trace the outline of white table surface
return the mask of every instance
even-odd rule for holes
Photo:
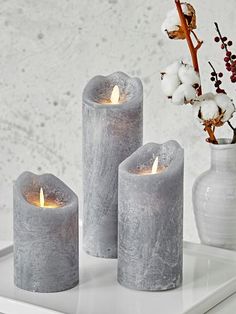
[[[44,294],[28,292],[14,287],[13,280],[13,267],[12,254],[8,254],[0,259],[0,296],[48,308],[59,312],[71,314],[153,314],[161,313],[170,314],[180,314],[184,313],[193,314],[203,314],[206,310],[211,308],[218,302],[236,291],[236,252],[226,251],[199,245],[188,244],[185,244],[184,263],[184,281],[182,287],[177,289],[165,292],[145,292],[130,290],[119,285],[116,280],[116,274],[117,260],[110,260],[92,257],[81,252],[80,277],[80,285],[70,290],[59,293]],[[236,311],[232,312],[233,303],[228,299],[210,311],[209,314],[224,313],[234,314]],[[30,305],[24,309],[24,314],[34,314],[38,313],[38,309],[34,308],[30,309]],[[18,312],[14,312],[14,301],[10,310],[3,311],[5,314],[19,314],[23,313],[19,311],[20,303],[18,306]],[[5,309],[8,309],[9,302],[6,302]],[[2,310],[0,301],[0,313]]]
[[[235,293],[223,301],[221,302],[217,305],[207,312],[207,314],[235,314],[236,312],[236,293]]]

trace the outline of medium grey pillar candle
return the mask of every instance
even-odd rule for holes
[[[16,286],[29,291],[42,292],[55,292],[69,289],[77,285],[79,279],[78,262],[78,199],[74,192],[67,187],[64,183],[54,176],[50,174],[46,174],[39,176],[29,172],[24,172],[16,181],[14,185],[14,281]],[[42,199],[40,208],[40,193],[42,198],[42,192],[45,199],[44,204]]]
[[[97,76],[90,80],[85,89],[83,95],[83,179],[84,195],[83,210],[84,214],[83,227],[83,237],[84,248],[87,253],[96,256],[110,258],[117,258],[117,215],[118,201],[117,197],[118,183],[118,165],[138,148],[142,145],[143,133],[143,90],[141,81],[137,78],[131,78],[121,72],[116,72],[106,77],[102,76]],[[112,91],[119,88],[120,94],[119,100],[115,104],[111,102]]]
[[[133,289],[144,290],[165,290],[178,287],[182,281],[182,260],[183,200],[183,177],[184,155],[183,150],[177,142],[173,141],[169,141],[161,145],[153,143],[146,144],[135,152],[119,166],[119,193],[118,228],[119,232],[118,251],[118,281],[120,284]],[[153,163],[158,155],[159,167],[151,173]]]

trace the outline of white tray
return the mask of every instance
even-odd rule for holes
[[[12,246],[0,250],[0,313],[11,314],[54,314],[58,313],[77,314],[155,314],[159,313],[172,314],[189,313],[202,314],[227,297],[236,291],[236,252],[228,251],[198,244],[188,243],[184,243],[184,279],[182,287],[177,289],[165,292],[143,292],[130,290],[119,285],[116,280],[116,273],[117,261],[92,257],[81,252],[80,265],[80,285],[73,289],[64,292],[45,294],[27,292],[14,287],[13,280],[13,269]]]

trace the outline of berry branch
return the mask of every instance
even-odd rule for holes
[[[223,77],[223,73],[221,72],[217,73],[214,67],[210,61],[208,63],[212,69],[211,76],[211,81],[215,82],[214,86],[215,86],[217,94],[218,93],[222,93],[226,94],[225,90],[221,88],[220,87],[221,83],[222,85],[222,81],[217,77]],[[230,127],[233,131],[233,138],[231,144],[236,143],[236,127],[235,129],[229,120],[227,122]]]
[[[221,49],[225,50],[225,58],[224,56],[225,66],[227,71],[231,72],[231,74],[230,79],[232,83],[236,83],[236,55],[231,52],[228,47],[232,46],[233,44],[234,43],[225,36],[222,36],[221,32],[219,28],[218,23],[214,22],[218,36],[215,37],[215,42],[221,42]],[[232,143],[236,143],[236,127],[235,129],[229,120],[227,122],[230,127],[233,131],[233,136]],[[217,76],[216,79],[217,81]]]
[[[232,83],[236,83],[236,55],[232,53],[229,49],[229,47],[233,45],[233,42],[226,37],[227,36],[222,36],[222,35],[219,28],[218,23],[214,22],[218,36],[215,37],[215,42],[221,42],[221,49],[225,50],[225,58],[224,56],[225,66],[227,71],[231,72],[231,74],[230,79]]]
[[[222,81],[218,78],[222,78],[223,77],[223,73],[221,72],[217,73],[214,67],[210,61],[208,63],[210,66],[212,70],[211,75],[211,81],[214,82],[214,85],[216,89],[216,93],[222,93],[226,94],[225,90],[221,88],[220,87],[221,83],[222,85]]]

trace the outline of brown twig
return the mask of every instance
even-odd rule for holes
[[[197,53],[203,42],[199,40],[195,33],[192,31],[193,34],[197,42],[197,46],[194,46],[191,36],[191,32],[187,24],[186,19],[182,10],[181,4],[180,0],[175,0],[176,7],[178,12],[181,24],[182,29],[183,29],[188,46],[191,56],[194,69],[200,75],[199,71],[198,58]],[[206,126],[204,131],[208,132],[209,137],[208,141],[215,144],[218,144],[213,131],[211,127],[210,126]],[[200,86],[197,91],[198,96],[202,95],[202,91],[201,86]]]
[[[205,126],[204,130],[208,133],[209,137],[207,140],[209,142],[214,144],[218,144],[218,142],[215,137],[213,129],[209,126]]]
[[[203,43],[203,41],[199,40],[199,39],[196,34],[192,29],[191,32],[193,35],[197,43],[197,46],[194,48],[197,50],[200,48]]]
[[[233,135],[234,133],[233,138],[231,143],[233,144],[236,143],[236,128],[234,128],[230,121],[227,121],[228,124],[233,131]]]

